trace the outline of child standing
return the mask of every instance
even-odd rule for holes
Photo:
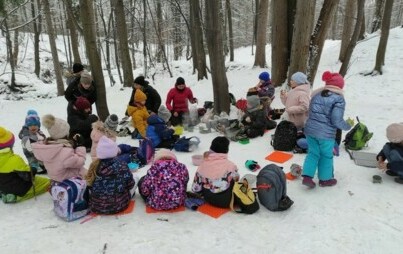
[[[142,138],[146,137],[147,120],[150,115],[147,110],[145,106],[146,101],[147,97],[140,89],[136,89],[135,93],[134,94],[134,106],[128,105],[127,110],[128,115],[132,117],[132,119],[133,125],[138,132]]]
[[[0,194],[1,198],[4,203],[14,203],[29,199],[35,196],[46,192],[50,185],[49,179],[34,175],[30,168],[19,155],[15,154],[12,149],[15,141],[14,135],[9,131],[2,127],[0,127]]]
[[[337,128],[344,130],[349,130],[354,124],[353,119],[344,120],[345,100],[343,95],[344,79],[340,74],[327,71],[322,75],[322,80],[325,81],[325,86],[316,90],[312,94],[312,99],[310,103],[309,115],[305,127],[305,134],[307,138],[308,148],[308,153],[305,159],[303,167],[303,180],[302,184],[314,189],[316,183],[312,180],[318,167],[318,172],[319,184],[321,187],[337,185],[337,181],[334,177],[333,150]]]
[[[91,211],[98,214],[113,214],[118,213],[126,209],[128,206],[132,196],[130,192],[136,184],[130,171],[126,163],[117,158],[119,148],[115,142],[105,136],[102,136],[99,141],[96,153],[98,159],[92,162],[86,177],[87,182],[90,187],[89,196],[89,206]]]
[[[228,158],[229,145],[230,141],[224,136],[220,136],[213,139],[209,150],[205,155],[204,161],[202,163],[198,168],[196,172],[192,186],[192,191],[199,193],[204,197],[205,201],[215,206],[225,208],[229,208],[232,197],[232,188],[235,182],[239,180],[239,176],[237,166],[232,162]]]
[[[45,127],[48,130],[50,137],[43,142],[37,142],[32,144],[33,152],[36,158],[43,162],[48,172],[49,179],[59,182],[74,177],[84,177],[86,173],[84,166],[86,158],[86,151],[81,138],[77,135],[71,140],[67,139],[68,137],[70,128],[67,122],[52,115],[44,115],[42,118],[42,122]]]
[[[388,175],[393,176],[397,176],[394,181],[400,184],[403,184],[403,123],[393,123],[387,127],[386,132],[386,136],[390,142],[387,142],[377,156],[378,168],[385,172]]]
[[[189,112],[188,101],[193,104],[197,103],[197,99],[193,95],[192,90],[186,86],[185,81],[182,77],[178,77],[175,84],[175,87],[170,89],[167,95],[166,102],[166,106],[168,110],[172,112],[171,123],[173,126],[182,125],[184,121],[185,121],[185,124],[189,124],[189,123],[184,120],[189,118]]]
[[[39,174],[45,174],[46,170],[42,162],[38,161],[35,157],[33,153],[31,144],[39,141],[43,141],[46,137],[40,129],[41,125],[39,116],[35,110],[29,110],[25,119],[25,123],[19,133],[19,137],[21,140],[22,147],[24,154],[28,161],[30,167],[34,174],[38,173]]]
[[[184,205],[186,197],[186,189],[189,178],[188,171],[185,165],[177,161],[175,154],[171,151],[167,149],[161,149],[156,152],[153,165],[150,168],[145,176],[140,179],[139,184],[139,190],[140,194],[145,201],[147,205],[157,210],[169,210],[177,208]]]

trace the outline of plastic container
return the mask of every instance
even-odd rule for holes
[[[201,155],[195,154],[197,155],[192,155],[192,164],[195,166],[199,166],[203,161],[204,160],[203,155]]]

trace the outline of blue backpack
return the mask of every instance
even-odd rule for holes
[[[137,151],[137,154],[138,158],[143,165],[145,165],[151,162],[154,156],[155,150],[155,149],[151,140],[147,138],[146,138],[139,140],[139,147]]]
[[[87,186],[86,181],[78,177],[73,178],[64,180],[63,182],[59,182],[53,181],[51,187],[50,193],[54,204],[54,208],[53,209],[56,215],[66,221],[73,221],[83,217],[87,215],[89,211],[88,204],[84,198],[84,194]]]
[[[174,143],[174,148],[176,151],[185,152],[191,152],[195,150],[198,146],[200,144],[200,140],[198,137],[194,136],[187,138],[184,136],[177,140],[175,144]]]

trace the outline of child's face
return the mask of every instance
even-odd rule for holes
[[[143,107],[146,103],[146,101],[143,101],[139,102]]]
[[[86,90],[87,90],[91,87],[91,83],[87,84],[83,83],[81,83],[81,86]]]
[[[36,133],[39,129],[39,127],[34,125],[30,126],[28,126],[29,131],[32,133]]]

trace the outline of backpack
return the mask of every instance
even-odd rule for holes
[[[257,184],[256,182],[258,198],[261,204],[269,210],[272,211],[282,211],[286,210],[291,207],[294,202],[287,196],[286,179],[285,173],[283,172],[282,168],[274,164],[269,164],[262,169],[257,176]]]
[[[195,150],[199,144],[200,143],[200,139],[198,137],[194,136],[190,137],[191,138],[186,138],[186,136],[182,136],[184,137],[179,138],[174,145],[174,149],[177,151],[182,152],[191,152]]]
[[[369,132],[368,128],[364,124],[359,121],[358,116],[357,119],[358,123],[347,133],[343,142],[345,144],[345,148],[351,150],[360,150],[366,145],[368,141],[372,138],[373,134],[372,132]]]
[[[87,186],[86,181],[78,177],[74,177],[70,179],[67,179],[61,182],[52,181],[50,192],[54,205],[53,209],[56,215],[66,221],[73,221],[77,219],[81,218],[87,215],[89,211],[88,204],[84,198],[84,194]]]
[[[234,211],[241,213],[252,214],[259,210],[259,204],[255,195],[255,194],[250,187],[246,178],[245,178],[240,182],[235,182],[232,191],[232,197],[230,205],[230,208]],[[236,205],[239,209],[235,209]]]
[[[151,162],[154,156],[155,150],[155,149],[151,140],[151,139],[146,138],[139,140],[139,147],[137,150],[137,156],[141,163],[141,164],[146,165]]]
[[[280,122],[277,126],[275,130],[275,132],[272,136],[271,144],[275,150],[282,151],[291,151],[295,148],[297,139],[297,129],[295,125],[291,122],[285,120]]]

